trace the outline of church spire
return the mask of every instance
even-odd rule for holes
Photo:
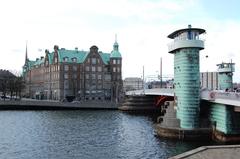
[[[26,46],[25,59],[25,65],[28,61],[28,56],[27,47],[27,43],[26,41]]]
[[[117,42],[117,34],[115,34],[115,42],[113,46],[113,49],[117,51],[118,51],[118,48],[119,46]]]

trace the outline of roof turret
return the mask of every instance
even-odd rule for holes
[[[111,53],[110,58],[121,58],[121,53],[119,51],[119,44],[117,43],[117,39],[115,36],[115,41],[113,47],[113,51]]]

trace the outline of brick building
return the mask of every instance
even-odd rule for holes
[[[54,51],[50,53],[47,49],[45,52],[45,57],[38,58],[34,61],[29,60],[27,56],[27,49],[26,54],[25,63],[23,67],[23,75],[25,80],[26,86],[25,95],[31,98],[44,99],[48,99],[61,100],[66,98],[71,99],[75,98],[78,100],[86,99],[87,100],[94,100],[98,99],[107,100],[118,100],[122,92],[122,59],[121,55],[119,51],[119,46],[116,41],[113,46],[113,50],[109,53],[104,53],[98,50],[98,46],[92,46],[89,51],[79,51],[77,47],[73,50],[68,50],[64,48],[59,49],[57,45],[54,46]]]

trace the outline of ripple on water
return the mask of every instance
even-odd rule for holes
[[[151,159],[156,158],[165,158],[190,149],[197,147],[195,144],[178,142],[161,139],[154,136],[154,131],[153,124],[150,118],[146,116],[132,115],[116,111],[0,111],[0,158],[20,158],[24,159],[33,158],[55,158],[59,159],[76,158],[92,159],[95,158],[109,158],[113,159],[130,158],[147,158]]]

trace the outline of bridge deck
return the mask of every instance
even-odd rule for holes
[[[222,104],[235,106],[240,107],[240,93],[232,92],[226,92],[215,90],[216,91],[202,90],[201,93],[201,98],[202,100],[206,100],[213,103],[218,103]],[[125,94],[128,95],[159,95],[170,96],[174,96],[174,89],[158,88],[154,89],[150,89],[131,91],[129,91]]]

